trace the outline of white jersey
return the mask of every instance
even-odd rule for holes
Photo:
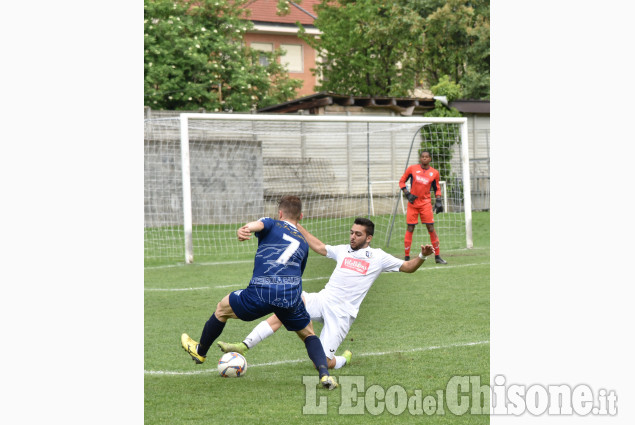
[[[357,316],[361,304],[368,291],[381,272],[398,272],[404,261],[393,256],[378,248],[369,247],[355,251],[348,245],[342,245],[334,246],[326,245],[327,257],[337,261],[337,265],[324,289],[319,292],[331,303],[337,305],[346,313],[353,317]]]

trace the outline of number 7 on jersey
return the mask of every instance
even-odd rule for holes
[[[297,240],[291,237],[286,234],[283,234],[283,239],[291,243],[284,251],[276,261],[276,263],[285,265],[289,260],[290,258],[300,246],[300,242]]]

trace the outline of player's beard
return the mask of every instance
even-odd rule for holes
[[[356,251],[356,250],[360,249],[363,245],[363,242],[358,242],[357,246],[356,244],[355,246],[353,241],[351,241],[350,244],[351,248]]]

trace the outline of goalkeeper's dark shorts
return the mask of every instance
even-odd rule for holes
[[[407,208],[406,219],[406,223],[414,225],[418,224],[420,216],[421,223],[428,224],[434,223],[431,199],[427,199],[417,199],[414,204],[408,203]]]
[[[310,317],[306,309],[301,297],[299,297],[296,303],[287,307],[278,306],[264,301],[254,286],[251,285],[244,289],[232,292],[229,296],[229,304],[236,315],[240,320],[247,321],[252,321],[263,317],[274,312],[288,331],[298,331],[307,327],[310,322]]]

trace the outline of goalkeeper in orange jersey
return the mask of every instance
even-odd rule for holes
[[[422,223],[426,225],[435,254],[435,263],[448,264],[445,260],[441,258],[439,240],[434,228],[434,224],[433,211],[431,197],[431,191],[435,192],[436,199],[434,208],[437,214],[443,211],[442,199],[439,181],[439,172],[430,166],[431,158],[430,152],[424,150],[420,153],[419,164],[412,165],[408,167],[399,182],[399,186],[408,200],[406,219],[407,228],[404,239],[405,255],[406,262],[410,259],[410,250],[412,243],[414,229],[418,222],[419,216]],[[410,191],[406,190],[406,182],[411,179],[411,186]]]

